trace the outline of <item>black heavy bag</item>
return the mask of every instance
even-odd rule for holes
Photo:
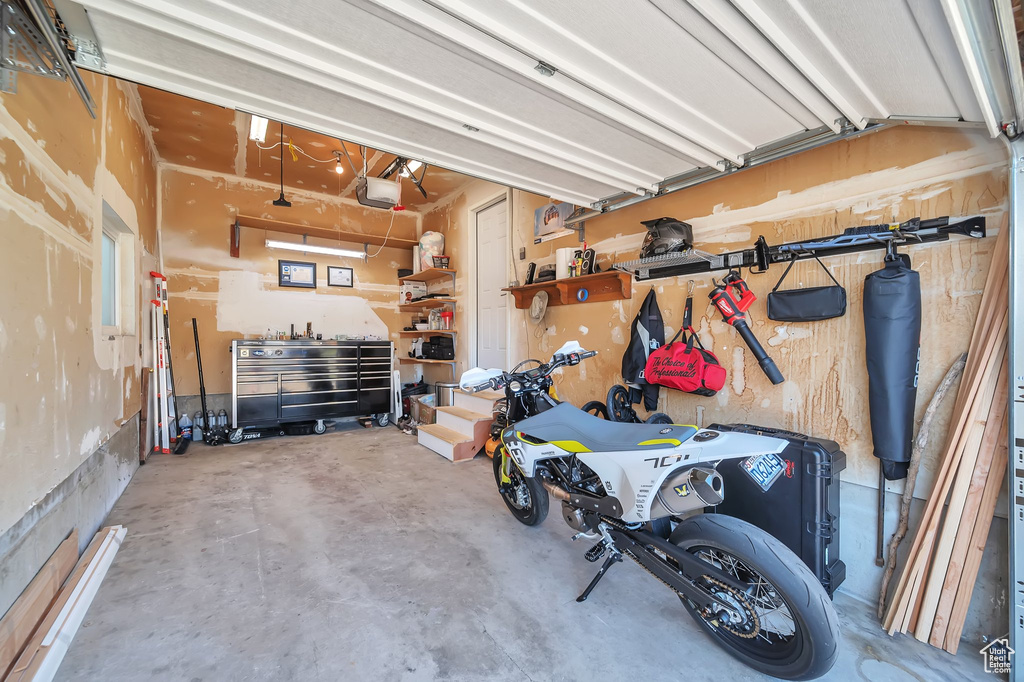
[[[885,267],[866,276],[864,286],[863,308],[866,342],[866,359],[869,382],[869,407],[874,453],[881,461],[883,474],[888,481],[906,478],[912,445],[914,416],[918,378],[922,306],[919,273],[911,269],[908,256],[888,255]]]
[[[647,383],[643,377],[649,353],[663,345],[665,340],[663,320],[653,286],[643,302],[637,315],[632,323],[630,339],[622,359],[622,376],[627,383],[638,386],[643,396],[644,408],[649,411],[657,409],[659,390],[657,385]],[[639,398],[633,399],[631,390],[631,402],[639,402]]]

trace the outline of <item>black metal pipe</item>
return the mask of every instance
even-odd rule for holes
[[[201,402],[202,414],[204,420],[209,421],[207,415],[207,406],[204,377],[201,359],[201,355],[199,339],[197,327],[197,320],[193,316],[192,321],[193,328],[199,381]],[[206,423],[203,429],[204,437],[204,441],[206,438],[206,433],[212,433],[210,424]]]

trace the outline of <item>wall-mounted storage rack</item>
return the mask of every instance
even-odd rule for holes
[[[599,301],[608,301],[631,298],[632,279],[629,275],[614,270],[593,274],[561,279],[501,289],[512,293],[517,309],[529,308],[537,292],[546,291],[549,297],[548,306],[554,306]],[[578,294],[582,290],[586,290],[585,298],[581,299]]]
[[[612,268],[629,273],[639,281],[669,277],[745,268],[755,273],[764,272],[773,264],[816,257],[823,257],[863,251],[947,240],[954,234],[977,238],[985,237],[985,218],[980,216],[965,218],[950,218],[949,216],[925,220],[914,218],[902,223],[873,225],[848,228],[842,234],[769,247],[762,235],[752,248],[715,255],[695,249],[682,252],[615,263]]]

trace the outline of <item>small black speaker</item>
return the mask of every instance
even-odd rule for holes
[[[536,263],[532,262],[528,264],[528,269],[525,281],[525,284],[528,285],[533,283],[536,270]]]

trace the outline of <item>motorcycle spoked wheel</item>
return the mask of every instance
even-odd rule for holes
[[[824,588],[804,563],[779,541],[753,525],[736,518],[715,514],[704,514],[683,522],[672,532],[671,543],[728,573],[749,587],[741,593],[725,586],[711,586],[724,600],[736,606],[733,615],[700,613],[693,601],[680,597],[685,608],[709,635],[734,657],[755,670],[783,679],[794,680],[813,680],[829,671],[838,657],[839,630],[837,614]]]
[[[606,406],[608,419],[615,422],[636,423],[641,421],[632,406],[628,389],[621,385],[614,385],[609,391],[607,395]]]
[[[549,506],[548,494],[537,477],[529,478],[524,476],[514,461],[507,457],[502,446],[495,450],[492,460],[492,466],[497,487],[502,498],[512,515],[524,525],[532,526],[541,523],[547,515]],[[501,469],[503,462],[506,458],[508,462],[508,476],[512,481],[508,484],[501,484]]]
[[[595,401],[590,401],[583,405],[582,410],[594,416],[607,420],[608,416],[606,405],[600,401],[594,400]]]

